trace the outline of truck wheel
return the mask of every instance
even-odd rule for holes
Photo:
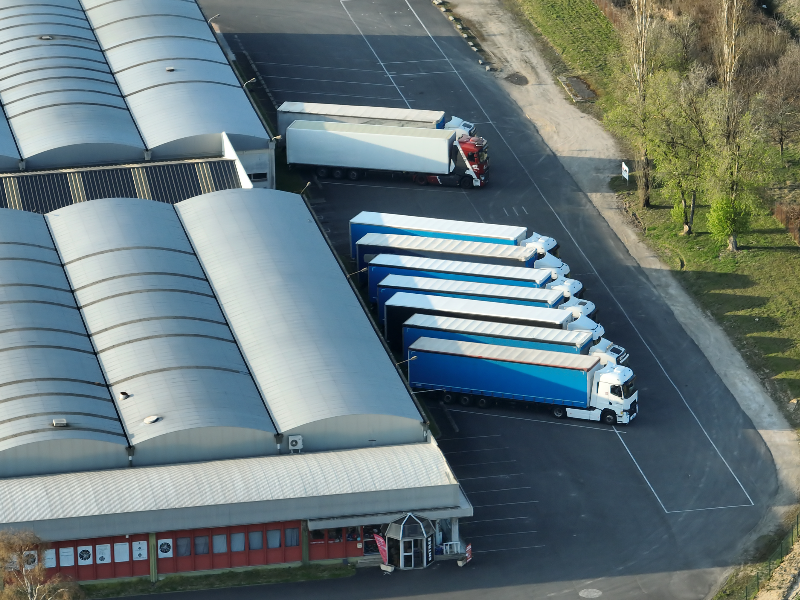
[[[461,178],[459,184],[462,189],[471,189],[475,186],[473,186],[473,181],[472,177],[466,176]]]
[[[332,175],[334,179],[342,179],[344,176],[344,170],[340,168],[334,168],[332,171]]]
[[[426,176],[418,174],[414,176],[414,182],[418,185],[423,186],[427,185],[428,181]]]
[[[463,406],[467,406],[471,405],[472,401],[471,397],[467,395],[464,395],[459,398],[459,403]]]
[[[567,414],[566,408],[563,406],[557,405],[552,408],[552,412],[555,417],[559,419],[565,418]]]
[[[615,425],[617,422],[617,418],[615,413],[609,410],[605,410],[601,415],[601,421],[608,425]]]
[[[358,170],[352,169],[348,171],[347,176],[349,180],[353,181],[357,181],[360,177],[360,173]]]
[[[489,401],[485,398],[482,397],[477,400],[477,406],[480,408],[487,408],[489,405]]]
[[[444,403],[449,404],[453,403],[454,399],[453,395],[449,393],[445,393],[442,398]]]
[[[329,174],[329,172],[327,168],[323,167],[318,167],[316,170],[316,174],[318,178],[327,178]]]

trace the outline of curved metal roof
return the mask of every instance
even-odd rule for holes
[[[174,205],[233,330],[280,432],[332,418],[359,415],[379,415],[421,421],[420,415],[304,203],[296,194],[263,189],[221,191],[191,199]]]
[[[517,267],[487,263],[476,263],[429,258],[395,254],[379,254],[369,262],[369,266],[386,266],[425,271],[471,275],[483,277],[532,282],[538,285],[544,285],[550,280],[552,271],[548,269]]]
[[[274,434],[272,423],[178,218],[170,205],[140,199],[107,199],[71,205],[46,216],[106,376],[116,399],[122,391],[131,395],[117,403],[134,446],[159,437],[166,452],[179,451],[180,437],[171,446],[164,436],[204,427],[249,429]],[[157,423],[145,424],[143,418],[154,415],[162,418]],[[255,455],[271,448],[252,448]]]
[[[483,297],[496,298],[503,298],[509,301],[516,300],[545,304],[552,307],[558,305],[564,298],[563,292],[544,288],[491,284],[469,281],[409,276],[391,274],[387,276],[378,284],[379,288],[390,288],[425,291],[435,293],[467,295],[477,300]]]
[[[498,258],[517,260],[522,264],[536,255],[537,251],[534,247],[470,241],[452,239],[376,233],[368,233],[355,243],[359,246],[394,248],[411,251],[438,253],[445,255],[461,255],[467,258],[473,257]]]
[[[144,145],[78,0],[58,0],[33,6],[19,1],[0,8],[0,53],[3,65],[0,69],[0,99],[21,155],[32,168],[61,167],[67,165],[90,165],[142,160]]]
[[[0,403],[2,410],[0,421],[0,452],[37,442],[76,440],[104,442],[125,448],[127,441],[85,329],[43,218],[39,215],[16,210],[0,209]],[[53,427],[52,420],[65,417],[69,427]],[[15,465],[4,464],[2,472],[18,474]],[[92,461],[81,463],[82,456],[73,467],[91,468]],[[124,451],[119,449],[119,458],[124,459]]]
[[[221,50],[196,2],[183,0],[88,0],[84,4],[89,18],[147,145],[153,152],[153,156],[164,157],[177,150],[167,145],[181,140],[226,132],[235,144],[243,149],[264,147],[269,138]]]

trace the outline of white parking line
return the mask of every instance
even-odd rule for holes
[[[447,70],[449,71],[431,72],[426,72],[406,73],[402,73],[392,72],[391,75],[398,76],[409,76],[424,75],[443,74],[456,73],[455,71]]]
[[[531,549],[544,548],[544,545],[536,545],[532,546],[509,548],[496,549],[484,550],[473,550],[472,553],[485,553],[494,552],[511,551],[515,551],[525,549]]]
[[[557,421],[548,421],[536,419],[509,416],[505,415],[499,415],[486,412],[471,411],[455,409],[450,408],[449,411],[454,412],[463,413],[481,416],[518,420],[561,426],[580,428],[603,432],[612,433],[616,431],[609,428],[587,426],[573,423],[568,423]],[[617,435],[625,433],[617,431]]]
[[[328,181],[324,181],[324,185],[341,185],[359,187],[385,189],[400,189],[411,192],[425,192],[448,193],[462,193],[464,190],[454,189],[443,189],[439,186],[428,187],[428,186],[409,187],[393,186],[386,186],[363,184],[356,184],[344,182]]]
[[[524,475],[523,473],[512,473],[510,474],[506,474],[486,476],[470,477],[459,477],[458,479],[459,481],[474,480],[486,479],[493,478],[505,478]]]
[[[647,478],[638,463],[635,459],[622,438],[619,434],[619,432],[615,426],[613,429],[617,434],[624,448],[639,471],[643,478],[665,513],[669,512],[664,505],[660,498]]]
[[[446,61],[448,60],[445,58],[438,59],[425,59],[406,61],[388,61],[383,64],[408,64],[412,63],[433,62],[438,62]]]
[[[458,72],[439,44],[430,33],[411,5],[409,0],[405,0],[409,9],[416,18],[431,40],[456,73],[465,88],[509,150],[528,177],[542,198],[581,254],[587,262],[629,323],[678,394],[696,422],[749,501],[750,506],[754,506],[754,502],[708,433],[672,378],[668,374],[665,368],[619,301],[605,282],[600,276],[591,260],[590,260],[544,194],[528,170],[502,134],[477,98]]]
[[[375,100],[400,101],[399,99],[395,98],[375,97],[369,96],[355,95],[341,94],[335,93],[313,92],[292,90],[271,88],[271,91],[299,95],[315,95],[330,96],[350,98],[354,98]]]
[[[286,76],[264,75],[265,78],[272,79],[280,79],[298,81],[304,81],[324,83],[337,83],[351,85],[365,85],[387,87],[394,87],[390,84],[360,82],[337,80],[331,80],[307,78],[292,77]]]
[[[341,67],[322,66],[312,65],[301,65],[260,61],[254,61],[254,64],[274,66],[280,66],[296,68],[305,68],[325,70],[338,70],[360,72],[376,73],[384,75],[386,73],[382,70],[378,70],[360,69]]]
[[[504,521],[513,520],[529,519],[532,517],[526,516],[520,517],[501,518],[493,519],[486,519],[474,521],[467,517],[462,517],[460,520],[461,525],[470,525],[479,523]]]
[[[368,40],[347,9],[345,3],[351,0],[340,0],[340,3],[355,27],[364,40],[364,41],[370,49],[378,62],[392,82],[403,100],[406,104],[408,108],[411,108],[409,101],[405,97],[384,65],[381,61],[380,58]]]
[[[524,486],[522,487],[506,488],[493,490],[489,490],[471,491],[467,494],[470,495],[480,493],[490,493],[508,491],[527,489],[532,489],[532,486]]]
[[[488,537],[502,536],[507,535],[513,535],[526,534],[537,533],[537,530],[531,530],[529,531],[525,531],[505,533],[486,534],[480,535],[470,535],[469,538],[472,539]]]
[[[536,499],[531,501],[525,501],[506,503],[502,503],[486,505],[473,505],[473,508],[483,508],[496,507],[514,505],[526,504],[535,503],[540,503]]]

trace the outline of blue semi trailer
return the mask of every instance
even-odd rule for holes
[[[440,238],[493,243],[508,245],[519,245],[526,238],[527,229],[523,227],[420,217],[363,211],[350,221],[350,241],[352,258],[356,259],[356,243],[368,233],[380,233]]]
[[[506,323],[565,330],[585,330],[591,332],[594,340],[599,341],[604,334],[603,326],[586,317],[576,318],[571,311],[543,308],[477,300],[398,292],[385,303],[384,329],[386,342],[394,349],[400,350],[402,346],[402,326],[413,314],[425,314]]]
[[[368,292],[371,303],[377,303],[377,285],[388,275],[398,275],[444,279],[503,285],[511,285],[536,288],[558,289],[564,291],[566,296],[582,296],[583,285],[575,280],[553,280],[551,269],[535,269],[498,265],[389,254],[381,254],[374,257],[368,264]]]
[[[466,406],[474,403],[483,408],[499,400],[521,401],[547,405],[557,418],[570,417],[603,422],[610,425],[629,423],[638,413],[638,392],[632,370],[626,367],[611,365],[602,366],[599,357],[553,352],[541,350],[422,337],[409,346],[408,381],[413,390],[442,390],[445,402],[457,401]]]
[[[395,293],[404,292],[458,298],[463,298],[547,308],[556,308],[563,304],[565,300],[563,292],[555,290],[479,283],[442,279],[396,275],[390,275],[378,284],[377,306],[379,322],[383,323],[384,305]]]
[[[504,323],[421,314],[415,314],[403,323],[403,359],[408,358],[408,347],[418,339],[424,337],[511,346],[577,354],[597,356],[603,365],[609,364],[626,366],[629,356],[625,349],[604,339],[593,341],[591,332],[580,330],[564,330]]]
[[[369,233],[356,242],[356,262],[362,284],[366,279],[363,272],[371,260],[379,254],[393,254],[492,264],[531,268],[547,268],[551,270],[553,279],[569,276],[569,266],[550,254],[543,253],[531,246],[515,246],[492,243],[389,234]]]

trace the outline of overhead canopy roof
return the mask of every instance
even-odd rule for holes
[[[43,219],[39,215],[13,210],[0,210],[0,378],[0,452],[4,456],[1,475],[10,476],[75,468],[82,469],[119,467],[125,464],[126,437],[109,394],[59,259]],[[53,427],[53,419],[66,419],[67,427]]]
[[[78,0],[55,0],[45,5],[32,5],[23,2],[2,8],[3,27],[0,31],[0,55],[3,59],[0,69],[0,97],[20,154],[28,168],[51,168],[68,164],[102,164],[143,160],[144,145]],[[10,146],[2,141],[4,128],[0,127],[0,152],[9,153]]]
[[[257,523],[265,520],[286,521],[301,519],[318,519],[323,527],[326,519],[350,516],[355,524],[367,524],[369,519],[392,520],[396,513],[410,511],[433,518],[448,516],[471,516],[473,511],[439,448],[433,442],[333,452],[266,457],[182,465],[126,469],[93,473],[77,473],[44,477],[0,480],[0,526],[31,529],[46,539],[86,538],[137,533]]]
[[[144,139],[155,159],[219,155],[221,144],[220,132],[226,132],[237,150],[266,148],[269,137],[247,98],[197,4],[190,0],[83,0],[86,13]]]

